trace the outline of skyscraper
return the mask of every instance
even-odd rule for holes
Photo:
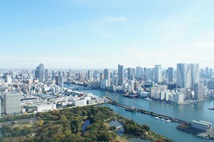
[[[199,68],[199,64],[191,64],[191,88],[193,89],[194,88],[194,84],[199,82],[199,72],[200,74],[199,70],[200,72]]]
[[[92,80],[93,78],[93,74],[92,70],[88,70],[88,75],[87,73],[88,77],[88,80]]]
[[[199,80],[199,65],[197,64],[189,64],[179,63],[181,64],[177,64],[177,79],[176,83],[178,88],[188,88],[192,89],[194,88],[194,84],[198,82]]]
[[[108,69],[104,69],[104,79],[107,80],[106,88],[107,87],[111,86],[110,85],[110,71]]]
[[[57,83],[59,83],[57,85],[63,88],[64,87],[63,83],[64,85],[63,75],[62,71],[59,71],[58,74],[58,79]]]
[[[0,116],[1,118],[2,110],[1,105],[2,107],[1,102],[1,97],[0,100]]]
[[[177,64],[177,74],[176,78],[177,76],[177,82],[176,80],[177,84],[176,82],[178,88],[190,88],[191,86],[191,68],[190,64],[186,64],[180,63],[182,64]]]
[[[55,80],[55,71],[52,71],[52,76],[51,74],[53,80],[54,78]]]
[[[124,79],[124,66],[122,65],[118,65],[118,85],[121,86],[122,86]]]
[[[134,68],[130,68],[126,69],[128,70],[128,80],[134,80],[135,70]]]
[[[194,86],[194,98],[198,100],[203,100],[204,98],[204,87],[203,83],[195,83]]]
[[[140,67],[136,67],[136,77],[137,79],[141,79],[142,77],[142,68]]]
[[[49,73],[48,69],[45,69],[45,82],[47,82],[49,78]]]
[[[6,115],[12,114],[16,114],[20,113],[20,93],[5,93],[4,96],[4,107]]]
[[[161,65],[155,65],[155,69],[154,67],[155,73],[155,83],[161,83],[162,81],[162,74]]]
[[[174,71],[172,67],[169,67],[168,69],[167,76],[169,83],[173,83],[174,81]]]
[[[152,81],[153,79],[153,69],[149,68],[147,68],[145,72],[147,82],[148,80]]]
[[[36,68],[35,72],[35,76],[38,80],[39,78],[39,82],[43,82],[44,78],[44,65],[42,63]]]

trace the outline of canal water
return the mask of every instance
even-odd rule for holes
[[[112,121],[108,124],[110,124],[110,126],[114,126],[117,127],[123,125],[118,121]],[[119,135],[122,136],[124,132],[124,128],[123,127],[118,130],[115,132]]]
[[[89,127],[90,123],[90,120],[86,120],[82,126],[82,131],[84,135],[85,133],[85,131],[88,125]]]
[[[131,98],[123,97],[122,94],[111,92],[104,91],[100,90],[93,89],[91,90],[79,90],[79,91],[91,93],[98,96],[107,96],[113,99],[117,98],[118,102],[126,105],[133,106],[137,108],[155,112],[176,118],[188,121],[195,120],[201,120],[208,121],[214,124],[214,112],[213,110],[209,110],[208,107],[210,107],[211,101],[209,101],[199,102],[198,104],[180,105],[170,104],[153,101],[147,101],[143,99],[139,98]],[[176,142],[211,142],[211,140],[207,140],[196,136],[176,129],[177,124],[179,123],[166,123],[166,121],[160,120],[158,120],[154,117],[147,115],[139,113],[135,113],[127,111],[123,108],[117,106],[109,105],[111,104],[106,104],[103,106],[107,106],[113,109],[113,111],[127,118],[131,119],[140,124],[146,124],[150,126],[151,130],[152,130],[173,140]],[[65,87],[70,88],[76,87],[76,85],[73,85],[65,84]]]

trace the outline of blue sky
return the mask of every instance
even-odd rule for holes
[[[148,67],[152,67],[156,64],[160,64],[164,67],[173,66],[180,62],[195,63],[199,63],[201,67],[207,66],[213,67],[214,57],[213,59],[214,43],[214,20],[213,16],[214,10],[214,0],[0,0],[0,68],[33,68],[42,62],[48,68],[117,68],[117,64],[123,64],[127,67],[133,67],[137,66]]]

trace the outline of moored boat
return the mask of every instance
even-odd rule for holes
[[[134,98],[138,96],[137,95],[126,93],[128,94],[123,94],[124,97]]]
[[[211,110],[214,110],[214,107],[210,107],[207,109]]]

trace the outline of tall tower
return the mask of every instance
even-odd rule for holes
[[[1,118],[2,111],[2,107],[1,106],[2,106],[1,102],[1,98],[0,100],[0,116]]]
[[[52,71],[51,77],[53,78],[51,79],[55,79],[55,71]]]
[[[63,88],[64,86],[64,80],[62,71],[59,71],[58,74],[58,84],[57,85]]]
[[[106,88],[107,87],[111,86],[110,85],[110,71],[108,69],[104,69],[104,79],[107,80]]]
[[[155,65],[155,69],[154,67],[155,73],[155,82],[158,83],[162,82],[162,74],[161,65]]]
[[[47,82],[49,78],[49,73],[48,69],[45,69],[45,82]]]
[[[88,75],[87,73],[88,77],[88,80],[92,80],[93,78],[93,74],[92,70],[88,70]]]
[[[135,69],[133,68],[128,68],[128,80],[134,80]]]
[[[198,100],[203,100],[204,98],[204,87],[203,83],[195,83],[194,86],[194,98]]]
[[[152,81],[154,77],[153,76],[153,69],[149,68],[147,68],[145,72],[146,78],[146,80],[148,80]]]
[[[39,78],[39,82],[43,82],[44,78],[44,65],[42,63],[36,68],[35,72],[35,76],[38,80]]]
[[[172,67],[169,67],[168,70],[167,76],[168,80],[170,83],[174,83],[174,71]]]
[[[191,88],[193,89],[194,88],[194,84],[199,82],[199,64],[191,64]]]
[[[124,79],[124,66],[122,65],[118,65],[118,85],[121,86],[122,86]]]
[[[178,65],[177,63],[177,82],[176,80],[177,84],[177,87],[180,88],[190,88],[191,86],[191,68],[190,64],[179,63]]]
[[[137,79],[141,79],[142,77],[142,68],[140,67],[136,67],[136,77]]]
[[[187,64],[181,63],[183,64],[177,64],[177,87],[180,88],[188,88],[192,89],[194,88],[194,84],[199,82],[199,65],[197,64]]]

